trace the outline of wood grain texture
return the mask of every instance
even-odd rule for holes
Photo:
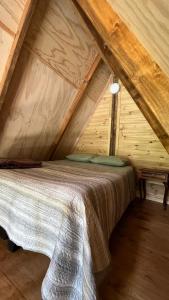
[[[11,46],[5,54],[4,61],[4,66],[0,73],[0,109],[5,99],[6,92],[14,70],[19,54],[23,41],[29,25],[30,20],[36,5],[36,0],[27,0],[24,7],[18,23],[17,31],[13,39]],[[19,3],[23,5],[24,5],[24,1],[18,2],[15,1],[11,3],[13,4],[12,8],[15,12],[14,8],[17,9],[15,6],[16,2],[19,6]],[[2,1],[2,5],[3,4],[7,2]],[[7,11],[10,12],[10,10]],[[5,40],[4,43],[6,43]],[[4,6],[7,7],[9,6]]]
[[[152,300],[168,300],[169,288],[168,282],[169,270],[169,211],[164,212],[161,204],[145,201],[144,204],[137,203],[130,208],[121,221],[112,235],[110,246],[112,258],[112,264],[108,275],[100,290],[101,299],[108,300]]]
[[[111,119],[112,99],[112,95],[110,92],[109,87],[108,87],[98,105],[94,113],[89,119],[88,123],[86,127],[82,133],[76,146],[74,150],[75,153],[94,153],[98,154],[109,155],[110,142],[111,128]]]
[[[71,1],[64,0],[64,1],[51,0],[49,1],[38,1],[34,16],[25,39],[12,81],[9,87],[7,95],[2,110],[0,124],[1,128],[0,139],[0,156],[3,157],[33,158],[39,160],[48,159],[51,148],[61,136],[70,117],[82,95],[96,67],[100,60],[93,37],[90,34],[78,12]]]
[[[96,47],[95,41],[86,27],[76,8],[75,8],[71,0],[64,0],[60,1],[54,0],[46,1],[38,1],[38,4],[29,33],[25,42],[26,46],[35,54],[36,54],[41,61],[46,64],[64,78],[76,87],[80,87],[82,84],[85,76],[88,72],[98,53]]]
[[[17,32],[21,17],[24,10],[25,5],[27,0],[1,0],[0,3],[0,27],[2,26],[6,31],[12,35],[15,35]]]
[[[24,8],[24,4],[22,0],[19,2],[20,1],[11,0],[7,1],[5,0],[1,0],[0,3],[0,87],[1,85],[1,81],[3,77],[5,70],[8,58],[10,54],[14,40],[19,24]]]
[[[3,76],[6,65],[7,59],[11,49],[13,42],[13,37],[12,37],[5,31],[1,28],[0,29],[0,81]]]
[[[41,300],[41,286],[43,278],[47,270],[49,264],[49,260],[46,256],[39,254],[27,251],[19,250],[14,253],[10,253],[7,249],[7,241],[0,240],[0,300]]]
[[[64,133],[69,125],[69,124],[71,121],[72,117],[76,111],[76,110],[80,104],[81,99],[85,94],[85,92],[92,77],[95,71],[101,62],[101,58],[99,54],[96,58],[89,71],[86,75],[81,85],[78,90],[70,108],[68,108],[65,116],[62,123],[60,129],[59,127],[59,132],[56,136],[53,144],[49,150],[48,155],[48,160],[50,160],[53,156],[56,150],[57,145],[58,145],[61,140]]]
[[[56,150],[52,158],[54,159],[59,158],[63,158],[67,154],[73,152],[74,148],[77,143],[80,136],[88,120],[95,110],[105,91],[109,82],[110,78],[110,72],[106,65],[102,61],[94,73],[94,75],[89,83],[84,95],[79,104],[69,123],[69,125],[66,129],[61,139],[56,148]]]
[[[111,117],[111,127],[110,138],[109,151],[109,155],[115,155],[116,149],[116,140],[117,124],[117,117],[118,101],[118,92],[117,94],[113,94],[111,95],[112,99]],[[119,82],[118,78],[114,75],[113,79],[113,83],[119,83]]]
[[[121,17],[125,23],[136,36],[163,70],[169,77],[169,42],[168,44],[169,36],[169,17],[168,19],[169,11],[169,4],[168,0],[151,0],[147,1],[141,0],[140,1],[134,0],[108,0],[112,7]]]
[[[98,1],[94,0],[91,1],[87,0],[78,0],[77,2],[85,12],[94,25],[97,30],[111,51],[111,61],[110,66],[114,66],[115,70],[120,78],[128,89],[132,95],[137,104],[152,127],[169,153],[169,107],[168,103],[169,95],[169,80],[167,77],[157,64],[152,60],[150,56],[133,34],[129,31],[124,22],[122,22],[118,15],[114,12],[105,0]],[[134,87],[133,91],[130,90]]]
[[[0,157],[33,158],[39,160],[46,159],[48,151],[55,138],[64,119],[66,113],[72,103],[77,92],[75,88],[56,74],[55,72],[39,61],[37,57],[29,53],[29,51],[23,48],[20,56],[7,94],[5,103],[2,109],[0,141]]]
[[[133,162],[135,166],[140,167],[162,167],[168,169],[169,167],[169,156],[167,152],[162,145],[143,115],[125,88],[121,85],[121,90],[118,99],[118,120],[117,129],[116,150],[116,154],[125,156],[129,158]]]

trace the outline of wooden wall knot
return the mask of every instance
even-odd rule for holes
[[[112,23],[111,34],[110,34],[112,38],[113,36],[113,35],[121,31],[120,26],[121,28],[121,23],[120,19],[116,17],[116,20],[112,20]]]
[[[156,78],[160,78],[161,70],[161,69],[157,63],[155,62],[153,62],[153,73]]]
[[[103,46],[104,50],[108,50],[108,47],[106,43],[105,42]]]

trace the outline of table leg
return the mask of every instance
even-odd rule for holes
[[[164,181],[165,193],[164,191],[163,205],[165,211],[167,208],[168,195],[169,191],[169,183],[165,182]]]

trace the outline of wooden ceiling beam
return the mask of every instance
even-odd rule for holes
[[[68,154],[74,151],[74,149],[89,119],[94,112],[106,89],[110,81],[111,77],[111,73],[109,69],[105,63],[101,60],[90,81],[83,96],[80,101],[76,109],[72,115],[72,117],[61,138],[55,149],[51,158],[53,159],[64,158]]]
[[[66,116],[63,121],[61,128],[59,129],[59,133],[54,140],[55,141],[50,150],[48,155],[48,159],[52,159],[57,148],[57,146],[61,141],[67,128],[68,126],[69,128],[69,123],[70,123],[73,116],[81,100],[85,93],[89,83],[94,73],[98,67],[102,60],[100,55],[98,54],[95,59],[89,70],[86,75],[77,93],[72,105],[71,106],[66,115]]]
[[[0,108],[2,107],[4,100],[8,87],[10,81],[17,61],[20,52],[28,27],[30,23],[31,17],[34,11],[36,4],[37,0],[27,0],[25,5],[21,19],[18,26],[17,32],[14,36],[14,38],[12,46],[9,54],[8,57],[5,70],[3,74],[2,79],[0,83]]]
[[[105,60],[109,66],[121,80],[155,132],[161,142],[169,154],[169,79],[160,68],[152,59],[148,53],[132,33],[113,10],[111,6],[104,0],[73,0],[77,7],[81,8],[91,22],[87,22],[90,30],[95,37],[101,52]]]

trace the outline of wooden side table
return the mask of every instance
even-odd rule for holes
[[[167,203],[169,192],[169,171],[165,170],[155,169],[150,169],[142,168],[144,169],[139,169],[138,172],[139,185],[140,199],[142,200],[146,199],[146,181],[147,179],[150,180],[161,182],[164,184],[164,193],[163,202],[163,206],[166,211],[167,207]]]

